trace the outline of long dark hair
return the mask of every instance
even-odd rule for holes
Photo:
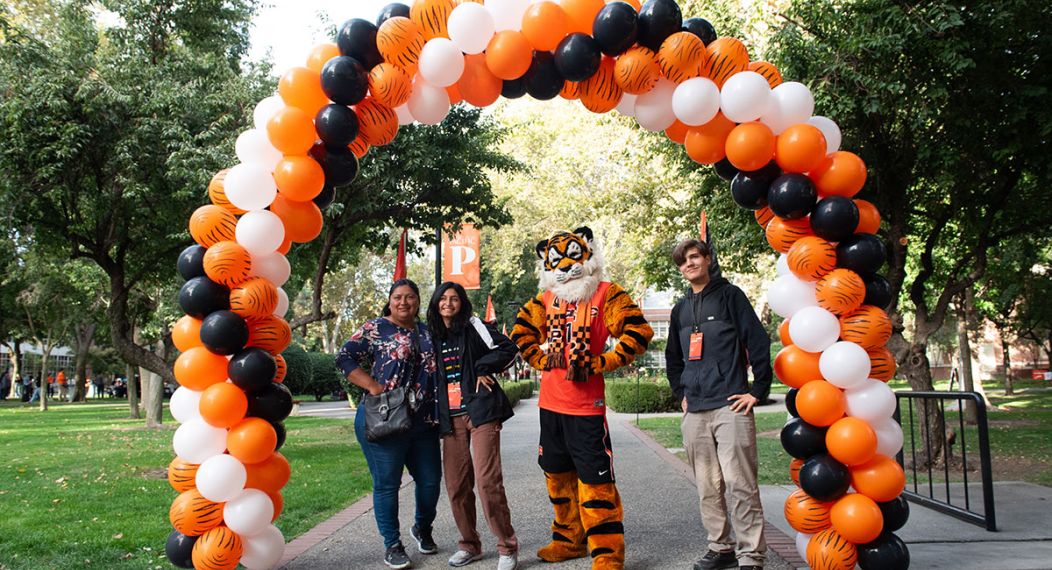
[[[388,294],[388,300],[385,304],[382,311],[382,316],[386,317],[391,315],[390,304],[390,297],[397,288],[401,286],[408,286],[419,298],[420,296],[419,288],[415,282],[407,278],[403,278],[395,281],[392,284]]]
[[[460,284],[448,281],[443,283],[436,289],[430,301],[427,312],[427,322],[434,336],[440,339],[448,339],[449,333],[460,334],[465,328],[473,313],[473,308],[464,288]],[[461,303],[460,311],[453,317],[451,325],[448,330],[442,317],[439,312],[439,302],[444,293],[450,289],[454,290],[459,298]]]

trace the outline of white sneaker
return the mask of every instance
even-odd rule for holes
[[[513,554],[507,555],[502,554],[499,558],[497,570],[515,570],[517,567],[517,554]]]
[[[482,553],[476,554],[463,550],[459,550],[451,556],[448,562],[450,567],[462,567],[482,559],[483,557]]]

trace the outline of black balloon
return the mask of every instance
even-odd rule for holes
[[[277,437],[277,444],[274,451],[280,450],[286,440],[287,436],[287,431],[285,426],[283,422],[269,422],[275,430]]]
[[[193,547],[199,537],[197,536],[187,536],[175,530],[173,530],[167,538],[165,548],[165,553],[169,561],[175,566],[181,568],[194,568],[192,557],[192,553]]]
[[[179,305],[185,313],[195,318],[202,319],[209,314],[215,311],[229,309],[229,289],[202,276],[189,279],[181,288],[178,297]]]
[[[325,93],[333,102],[344,105],[353,105],[359,103],[366,95],[368,88],[368,73],[365,67],[357,59],[347,56],[339,56],[331,59],[323,66],[321,74],[321,84]]]
[[[602,54],[598,42],[592,37],[582,33],[574,33],[565,37],[559,44],[554,53],[556,66],[559,72],[567,81],[579,82],[588,79],[598,71],[601,61]]]
[[[288,388],[281,384],[271,382],[262,388],[248,393],[248,409],[247,416],[262,418],[270,422],[279,422],[285,419],[291,413],[293,406],[293,398]]]
[[[527,86],[525,76],[511,80],[503,80],[501,95],[505,98],[510,99],[517,99],[523,97],[527,92]]]
[[[780,217],[788,219],[798,219],[809,215],[815,206],[817,198],[817,191],[812,181],[805,175],[794,173],[788,173],[780,176],[771,183],[767,199],[771,211]]]
[[[310,156],[320,164],[324,170],[326,185],[335,187],[351,183],[356,177],[359,170],[359,160],[347,146],[329,146],[319,142],[313,146],[309,152]]]
[[[195,244],[184,249],[180,254],[177,261],[177,269],[181,276],[186,280],[205,275],[203,264],[203,258],[206,251],[205,247]]]
[[[639,14],[637,39],[639,44],[657,52],[666,38],[674,33],[681,31],[682,27],[682,14],[678,4],[675,0],[648,0],[642,7]]]
[[[908,501],[901,495],[890,501],[877,503],[883,515],[883,532],[893,532],[898,530],[905,525],[909,517],[910,511]]]
[[[377,19],[376,25],[378,29],[387,20],[393,17],[401,17],[410,18],[410,7],[407,5],[399,3],[392,3],[384,7],[381,11]]]
[[[329,104],[322,108],[317,114],[315,120],[315,126],[320,139],[328,145],[337,147],[350,145],[357,137],[359,132],[359,121],[355,111],[345,105]]]
[[[698,37],[707,46],[718,37],[713,25],[707,20],[703,18],[691,18],[683,21],[683,30],[691,33]]]
[[[318,195],[311,200],[321,209],[326,208],[334,202],[336,194],[335,193],[335,189],[332,185],[326,184]]]
[[[714,170],[719,177],[727,181],[732,181],[738,173],[739,171],[728,159],[724,158],[713,165]]]
[[[879,271],[885,260],[886,254],[886,249],[881,239],[872,234],[856,234],[842,241],[836,247],[837,259],[837,266],[849,269],[863,276],[873,275]]]
[[[377,48],[376,39],[378,27],[367,20],[356,18],[342,24],[337,34],[336,43],[342,55],[352,57],[369,69],[384,61]]]
[[[857,546],[858,558],[858,563],[862,570],[907,570],[910,565],[910,556],[908,547],[899,537],[890,532],[884,532],[875,541]]]
[[[818,201],[810,215],[810,225],[816,236],[832,242],[839,242],[852,236],[859,222],[859,211],[854,201],[849,198],[837,196],[830,196]]]
[[[785,403],[787,410],[794,418],[798,418],[799,414],[796,405],[796,400],[799,390],[794,387],[787,392],[786,396]]]
[[[781,170],[774,161],[757,171],[739,171],[732,181],[731,186],[732,199],[741,207],[753,210],[760,209],[767,204],[769,190],[771,185],[781,174]]]
[[[866,292],[863,304],[875,306],[882,309],[886,309],[892,300],[892,294],[891,285],[883,275],[875,274],[862,276],[865,284]]]
[[[593,35],[603,53],[610,56],[617,56],[629,49],[636,42],[638,23],[638,14],[632,6],[623,2],[613,2],[605,6],[596,17],[593,24]]]
[[[533,98],[539,100],[550,100],[559,95],[565,83],[555,64],[554,57],[550,52],[535,51],[531,65],[524,77],[526,91]]]
[[[788,421],[782,429],[780,436],[781,442],[785,451],[797,459],[805,459],[818,454],[824,453],[826,449],[825,440],[827,429],[812,425],[799,418],[795,418]]]
[[[799,475],[800,487],[809,495],[820,501],[832,501],[843,495],[848,489],[850,485],[850,473],[847,467],[827,454],[823,453],[814,456],[806,460],[800,470]]]
[[[215,354],[226,355],[232,355],[242,350],[248,341],[249,335],[249,327],[244,318],[228,310],[222,310],[213,312],[203,319],[200,331],[200,338],[203,345]]]
[[[272,383],[277,373],[277,365],[274,357],[264,350],[259,348],[252,347],[241,351],[232,358],[228,364],[228,375],[233,383],[247,392],[263,389]]]

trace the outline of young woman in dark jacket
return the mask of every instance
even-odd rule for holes
[[[482,547],[476,527],[475,495],[472,488],[477,484],[484,514],[491,530],[498,539],[497,549],[499,553],[498,570],[513,570],[517,565],[518,544],[512,524],[503,482],[500,449],[500,425],[513,415],[510,403],[500,386],[492,377],[509,366],[517,354],[517,346],[493,327],[485,324],[472,313],[472,307],[462,286],[451,281],[440,285],[431,299],[428,310],[428,323],[434,339],[439,371],[437,392],[439,427],[442,435],[443,469],[452,512],[461,535],[459,549],[448,561],[452,567],[464,566],[482,558]]]

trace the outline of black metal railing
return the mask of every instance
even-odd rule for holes
[[[908,500],[971,523],[983,526],[989,531],[996,531],[996,522],[987,412],[984,399],[976,392],[902,391],[896,392],[898,403],[895,415],[906,435],[906,442],[896,458],[907,472],[907,487],[903,494]],[[978,451],[983,507],[982,513],[973,510],[969,482],[969,446],[965,415],[966,402],[975,406],[975,429],[979,448],[971,447],[974,463],[974,452]],[[934,437],[939,437],[943,451],[937,462],[924,457],[930,453]],[[926,425],[925,410],[932,406],[938,407],[930,412],[937,414],[939,430]],[[950,480],[959,474],[963,494],[963,507],[951,491],[951,482],[955,488],[959,482]],[[947,418],[946,405],[948,401],[957,403],[957,422]],[[959,448],[960,470],[950,467],[954,463],[953,450],[954,446]],[[924,440],[924,448],[917,448],[918,436]],[[911,460],[908,468],[905,462],[905,455],[908,451]],[[918,470],[918,451],[921,455],[920,465],[922,470]],[[953,423],[958,423],[956,430],[948,429]],[[926,471],[926,485],[920,480]],[[901,417],[905,407],[907,418]],[[939,478],[944,479],[940,484],[935,481]]]

